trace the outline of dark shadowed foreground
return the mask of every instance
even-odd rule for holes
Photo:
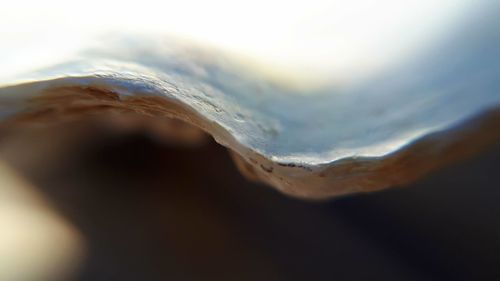
[[[76,280],[498,280],[500,276],[500,203],[500,145],[492,148],[480,156],[452,166],[410,186],[364,195],[359,195],[321,202],[310,202],[289,198],[267,187],[249,182],[240,175],[224,148],[209,140],[197,145],[180,145],[161,138],[140,126],[127,128],[114,125],[75,122],[41,129],[16,129],[0,138],[0,152],[3,160],[27,178],[82,235],[86,242],[87,254],[80,269],[75,275]]]

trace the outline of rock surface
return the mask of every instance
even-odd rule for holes
[[[88,116],[97,113],[153,116],[159,120],[170,118],[180,119],[212,135],[218,143],[229,148],[240,170],[250,178],[266,183],[287,194],[308,198],[323,198],[365,191],[372,191],[413,181],[433,170],[478,152],[500,140],[500,55],[500,37],[498,13],[494,10],[477,15],[482,21],[471,20],[431,45],[424,51],[391,69],[350,85],[333,85],[307,92],[292,89],[249,71],[224,54],[181,45],[172,40],[146,38],[132,35],[116,38],[108,38],[97,47],[84,48],[72,58],[65,58],[40,68],[28,69],[24,73],[0,79],[0,110],[3,127],[29,123],[48,124],[72,117]],[[195,139],[199,136],[195,129],[186,129],[188,139]]]

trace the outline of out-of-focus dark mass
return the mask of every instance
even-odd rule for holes
[[[197,147],[180,147],[142,128],[77,122],[70,126],[16,132],[15,137],[1,138],[0,151],[5,163],[32,184],[32,190],[49,202],[56,222],[40,227],[45,221],[36,214],[29,220],[18,214],[33,206],[21,206],[15,214],[6,212],[7,199],[3,193],[0,226],[3,240],[7,232],[27,231],[9,239],[35,237],[14,246],[1,243],[2,278],[13,277],[5,280],[58,280],[103,280],[412,280],[495,280],[499,276],[500,228],[497,218],[500,211],[500,179],[496,174],[500,165],[500,150],[498,146],[490,149],[482,155],[443,170],[413,185],[377,193],[341,198],[323,202],[312,202],[289,198],[262,185],[250,183],[238,173],[225,149],[208,139]],[[30,275],[31,269],[40,270],[37,263],[45,263],[56,256],[68,256],[50,267],[54,269],[47,279],[37,279],[45,275]],[[5,254],[10,252],[19,264],[12,266],[12,258]],[[31,259],[34,250],[40,250],[35,259]],[[44,240],[42,246],[36,244],[36,239]]]

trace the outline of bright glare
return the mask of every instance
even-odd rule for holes
[[[254,62],[255,66],[267,73],[319,82],[323,81],[340,82],[363,76],[386,67],[440,35],[466,7],[467,0],[357,0],[341,1],[337,0],[277,1],[264,0],[242,1],[227,0],[137,1],[98,1],[94,0],[78,1],[25,1],[17,0],[2,4],[0,10],[1,58],[4,64],[19,68],[34,61],[49,59],[48,55],[39,50],[36,58],[26,58],[24,63],[21,58],[11,56],[13,48],[30,49],[44,43],[52,51],[62,44],[68,50],[82,42],[85,37],[96,33],[113,30],[170,34],[227,50]],[[61,50],[57,53],[62,56],[65,51]]]
[[[85,249],[83,239],[76,229],[55,212],[50,205],[36,189],[25,182],[1,161],[0,163],[0,280],[18,281],[25,280],[63,280],[62,277],[69,277],[82,261]]]

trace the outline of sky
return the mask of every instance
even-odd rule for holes
[[[259,0],[247,1],[215,0],[211,1],[195,0],[171,1],[105,1],[89,0],[76,2],[51,0],[45,1],[34,1],[18,0],[0,4],[0,57],[5,67],[0,71],[0,75],[40,62],[50,61],[54,57],[68,55],[82,46],[95,35],[106,32],[131,32],[147,33],[156,36],[170,35],[202,45],[218,48],[252,62],[253,67],[268,74],[294,80],[308,81],[314,84],[331,83],[342,83],[356,80],[387,68],[422,48],[440,36],[457,21],[473,2],[469,0],[359,0],[341,1],[337,0],[279,1]]]

